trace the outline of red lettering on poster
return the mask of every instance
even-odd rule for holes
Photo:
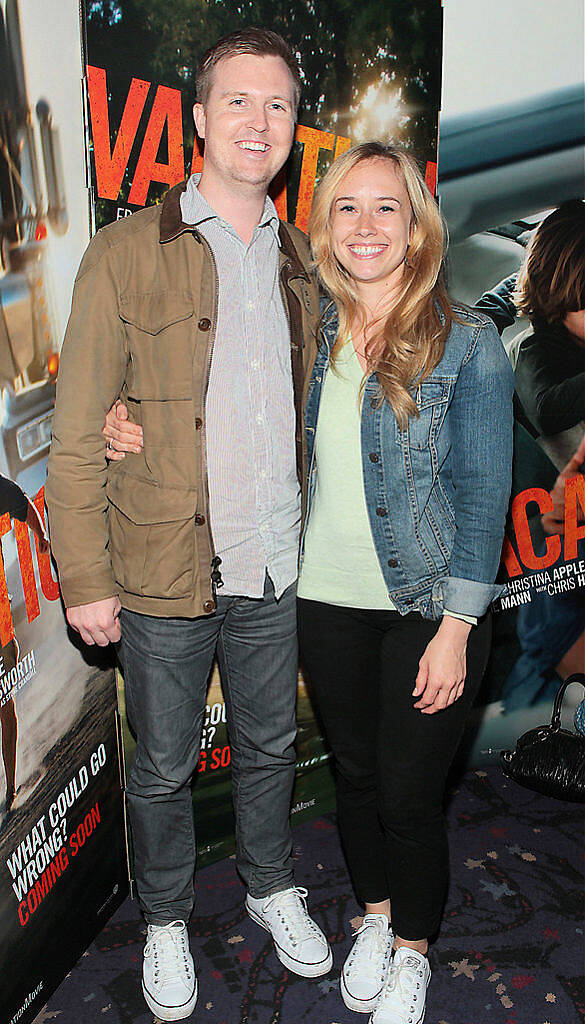
[[[104,69],[87,65],[88,92],[98,196],[102,198],[117,200],[144,107],[150,83],[133,77],[131,83],[113,150],[110,150],[110,130],[106,73]]]
[[[523,570],[510,541],[507,535],[505,535],[503,545],[502,558],[508,573],[511,578],[522,575]]]
[[[425,172],[425,182],[429,191],[435,197],[437,180],[437,162],[427,161]]]
[[[581,475],[568,478],[565,483],[565,560],[577,558],[577,543],[579,539],[585,538],[585,523],[579,524],[578,520],[585,514],[585,477]],[[579,516],[578,502],[582,508]]]
[[[11,614],[10,603],[5,575],[3,558],[0,557],[0,646],[5,646],[14,636],[14,628]],[[0,518],[0,538],[9,532],[11,528],[11,521],[9,513],[4,513]]]
[[[295,140],[303,144],[303,151],[295,223],[303,231],[307,230],[315,185],[318,157],[320,149],[333,150],[335,138],[333,134],[315,129],[308,128],[299,124],[296,129]]]
[[[336,159],[350,148],[351,148],[351,139],[343,136],[338,136],[337,138],[334,155],[334,159]]]
[[[171,187],[184,179],[184,160],[181,94],[179,90],[163,86],[158,86],[128,200],[131,204],[142,205],[146,203],[148,189],[151,181],[166,183]],[[156,159],[165,125],[167,125],[168,140],[168,163],[159,163]]]
[[[196,135],[194,142],[192,160],[190,174],[201,173],[203,166],[203,147]]]
[[[18,520],[14,520],[14,529],[19,561],[22,582],[28,621],[33,621],[40,613],[40,609],[35,578],[30,542],[28,525]]]
[[[541,488],[530,488],[517,495],[512,504],[512,517],[514,525],[520,558],[526,567],[535,570],[543,570],[554,564],[561,554],[561,540],[557,534],[546,538],[546,552],[542,555],[537,555],[533,547],[527,515],[527,505],[531,502],[535,502],[539,507],[542,513],[553,511],[554,507],[553,500],[548,492]]]

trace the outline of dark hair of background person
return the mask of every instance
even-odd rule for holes
[[[529,317],[533,324],[562,322],[568,313],[585,309],[585,204],[582,200],[576,199],[564,203],[543,220],[536,230],[529,244],[524,264],[519,274],[515,297],[517,308]]]

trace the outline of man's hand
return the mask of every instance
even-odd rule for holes
[[[445,615],[437,632],[426,648],[419,662],[419,670],[412,695],[420,699],[413,705],[424,714],[433,714],[455,702],[463,692],[466,675],[466,654],[467,640],[471,627],[463,621]]]
[[[67,609],[66,614],[69,625],[79,633],[86,644],[91,645],[107,646],[110,642],[115,643],[121,639],[121,629],[119,619],[121,605],[119,597],[115,596],[80,606],[73,606]]]
[[[582,467],[585,462],[585,434],[578,448],[568,463],[564,466],[556,480],[550,495],[553,501],[554,509],[541,516],[544,532],[549,535],[558,534],[564,534],[565,500],[565,484],[568,479],[583,473]]]
[[[124,458],[126,452],[140,454],[143,444],[143,431],[141,426],[128,420],[128,409],[119,398],[107,414],[105,424],[101,432],[106,438],[106,458],[111,461],[118,461]]]

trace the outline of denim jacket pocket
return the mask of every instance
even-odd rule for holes
[[[409,449],[422,450],[428,448],[432,437],[436,435],[442,423],[447,407],[450,391],[450,382],[446,380],[431,380],[423,381],[418,385],[414,396],[419,415],[410,417],[406,430],[402,431],[396,422],[396,440],[398,444],[408,443]]]

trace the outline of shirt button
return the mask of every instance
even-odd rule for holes
[[[198,525],[204,525],[206,520],[205,521],[205,516],[204,516],[200,514],[196,514],[195,517],[195,524]]]
[[[388,514],[386,509],[382,507],[378,507],[376,510],[376,515],[380,517],[384,517]]]
[[[201,429],[203,425],[203,421],[201,418],[197,417],[195,419],[195,427],[197,430]]]
[[[379,400],[376,398],[372,398],[370,401],[370,406],[373,410],[377,408],[379,404]]]
[[[214,611],[216,607],[215,601],[211,600],[206,600],[203,605],[203,609],[205,613],[210,613]]]
[[[376,452],[373,452],[369,453],[369,458],[372,463],[377,463],[380,461],[379,456]]]
[[[209,331],[211,326],[211,320],[206,317],[202,317],[198,322],[198,328],[202,331]]]
[[[264,422],[264,417],[262,414],[258,414],[256,417],[256,422],[259,424],[263,424]]]
[[[389,567],[394,568],[398,566],[398,562],[397,559],[393,558],[389,558],[387,563]]]

